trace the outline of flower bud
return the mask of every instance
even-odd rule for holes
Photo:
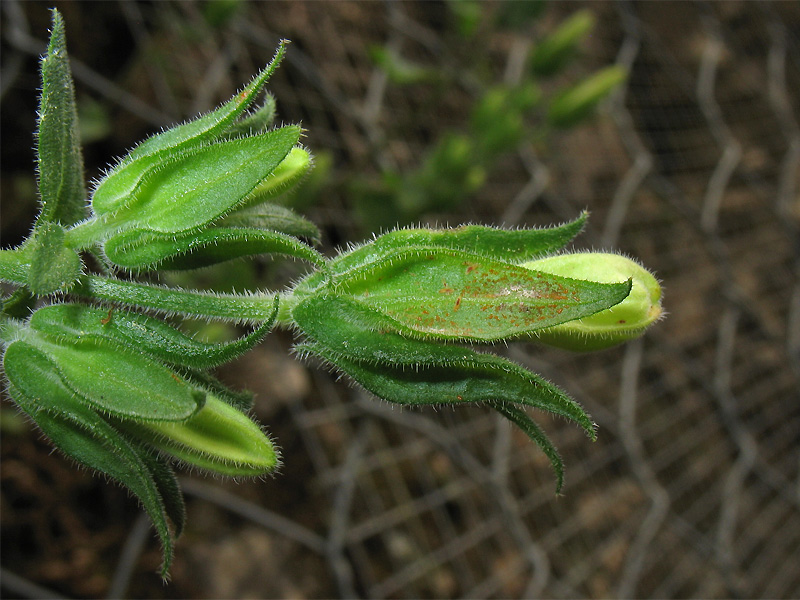
[[[542,40],[536,47],[531,58],[531,68],[533,73],[538,76],[547,76],[555,74],[563,68],[575,53],[578,46],[595,24],[595,18],[588,8],[577,12],[559,25],[557,29]]]
[[[145,440],[152,446],[189,464],[227,476],[258,476],[274,471],[280,462],[278,453],[269,438],[255,422],[242,412],[213,395],[207,394],[204,406],[194,415],[184,422],[128,422],[120,423],[121,428],[137,437]]]
[[[626,69],[619,65],[613,65],[598,71],[561,93],[552,101],[547,114],[548,121],[552,126],[560,128],[568,128],[575,125],[590,115],[602,100],[608,96],[612,91],[625,81],[628,74]]]
[[[570,321],[534,332],[532,337],[545,344],[571,350],[587,351],[603,349],[637,337],[662,316],[661,289],[657,279],[647,270],[631,259],[616,254],[592,252],[557,255],[524,263],[524,268],[571,278],[606,283],[622,282],[632,279],[632,287],[628,296],[618,304],[589,316]]]

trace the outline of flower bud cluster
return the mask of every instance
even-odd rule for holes
[[[38,309],[25,324],[7,320],[2,336],[7,342],[1,359],[11,397],[61,450],[79,462],[120,481],[139,497],[156,525],[165,549],[165,568],[170,559],[173,535],[168,520],[178,536],[183,522],[183,502],[170,462],[174,460],[214,473],[237,476],[259,476],[276,470],[280,458],[268,435],[246,413],[239,397],[201,375],[204,368],[250,348],[269,327],[248,338],[226,345],[203,344],[156,319],[142,315],[75,304],[55,304]]]
[[[582,229],[586,214],[575,221],[547,229],[506,230],[475,225],[446,230],[399,229],[332,259],[325,270],[311,274],[297,285],[287,300],[292,303],[291,318],[306,340],[297,347],[300,354],[316,356],[338,368],[378,397],[403,405],[485,403],[522,428],[547,454],[557,474],[557,490],[562,486],[563,466],[555,448],[523,409],[532,406],[576,421],[593,439],[595,426],[583,409],[564,392],[528,370],[505,359],[456,344],[480,344],[525,338],[576,349],[607,347],[640,334],[660,315],[660,290],[654,277],[631,260],[608,254],[557,254]]]

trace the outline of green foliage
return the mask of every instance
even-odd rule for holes
[[[462,128],[445,131],[424,153],[416,166],[404,170],[384,168],[378,177],[359,177],[349,185],[354,207],[364,227],[370,231],[407,225],[433,214],[454,211],[464,200],[477,193],[486,185],[497,162],[526,142],[541,143],[553,132],[578,126],[594,114],[599,103],[627,79],[625,70],[615,65],[548,95],[542,94],[540,80],[560,74],[574,62],[581,44],[594,26],[595,20],[591,12],[585,9],[576,12],[535,43],[526,60],[526,68],[521,79],[512,83],[487,82],[482,68],[487,66],[479,59],[462,67],[478,85],[478,90],[468,120]],[[498,3],[483,3],[466,0],[455,0],[447,3],[462,36],[472,39],[485,12],[493,10],[499,26],[512,30],[526,30],[544,9],[545,2],[537,0],[509,0]],[[373,58],[386,72],[390,81],[398,85],[416,84],[435,79],[430,68],[412,64],[388,49],[372,50]]]
[[[286,50],[282,43],[273,61],[242,92],[213,112],[149,138],[120,160],[96,186],[88,204],[84,200],[77,118],[61,17],[54,10],[52,38],[42,65],[42,110],[38,133],[40,214],[28,240],[17,248],[0,250],[0,278],[14,290],[2,299],[0,319],[3,370],[9,395],[62,453],[126,486],[139,499],[153,521],[165,551],[162,572],[165,577],[186,516],[174,469],[176,463],[227,476],[258,476],[275,471],[281,460],[269,436],[249,414],[251,396],[226,388],[211,370],[247,352],[277,325],[293,329],[299,337],[298,354],[319,357],[383,400],[405,405],[482,403],[521,428],[548,456],[556,473],[556,491],[562,488],[564,466],[554,446],[525,410],[531,408],[566,417],[595,439],[594,423],[581,407],[563,391],[520,365],[470,346],[525,337],[557,342],[579,335],[602,324],[615,342],[641,333],[649,323],[635,320],[645,295],[650,310],[660,311],[658,283],[617,260],[597,258],[588,272],[558,254],[581,231],[587,216],[551,228],[510,230],[472,225],[451,229],[397,229],[328,259],[310,245],[321,237],[315,225],[282,203],[281,193],[298,185],[312,164],[311,154],[299,145],[299,126],[274,127],[275,104],[271,97],[257,108],[256,100]],[[515,115],[539,102],[536,88],[492,89],[474,111],[472,126],[481,138],[450,136],[418,176],[405,201],[412,207],[442,173],[466,189],[477,189],[487,166],[519,124]],[[142,271],[188,270],[253,255],[282,255],[306,261],[308,272],[286,290],[224,293],[156,284],[136,276]],[[228,343],[202,342],[182,331],[179,317],[256,325],[253,331]],[[614,336],[621,318],[635,323]],[[438,202],[455,202],[442,191]],[[236,4],[215,3],[221,11]]]
[[[41,205],[39,221],[59,223],[64,226],[71,226],[83,217],[83,208],[86,198],[75,95],[67,54],[63,19],[58,13],[54,13],[50,42],[41,63],[42,90],[38,114],[37,146],[38,182]]]

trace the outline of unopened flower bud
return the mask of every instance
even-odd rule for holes
[[[571,350],[589,351],[603,349],[636,338],[663,315],[661,303],[661,288],[654,275],[633,260],[617,254],[592,252],[557,255],[524,263],[525,268],[571,278],[606,283],[623,282],[632,279],[632,287],[628,296],[618,304],[595,314],[534,332],[534,338],[545,344]]]
[[[273,472],[280,463],[278,454],[271,441],[258,424],[239,410],[208,393],[203,407],[188,420],[180,422],[160,422],[140,423],[126,422],[120,425],[123,429],[143,439],[163,452],[173,456],[188,464],[227,476],[257,476]]]

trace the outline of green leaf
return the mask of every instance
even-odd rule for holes
[[[223,216],[241,205],[250,192],[275,169],[299,140],[301,129],[296,126],[287,126],[257,136],[213,144],[195,151],[150,173],[135,191],[133,199],[109,221],[109,227],[136,228],[165,233],[179,233],[198,228]]]
[[[106,309],[77,304],[55,304],[40,308],[32,316],[29,323],[31,328],[53,340],[61,342],[92,342],[99,345],[105,342],[119,345],[132,351],[145,353],[158,360],[172,364],[195,369],[211,368],[232,360],[250,350],[263,339],[274,323],[278,307],[277,295],[273,300],[272,311],[267,320],[250,334],[231,342],[223,344],[203,343],[172,327],[159,319],[118,309]]]
[[[351,296],[393,319],[398,327],[419,336],[458,340],[491,341],[514,338],[533,331],[589,315],[619,303],[629,294],[631,283],[603,284],[561,277],[539,272],[472,254],[446,249],[417,250],[413,248],[391,254],[335,280],[335,289],[338,294]]]
[[[65,239],[64,229],[57,223],[44,221],[40,221],[28,243],[30,260],[30,264],[27,276],[27,284],[32,293],[39,295],[46,295],[57,292],[67,292],[82,274],[82,263],[78,253],[64,245]]]
[[[315,224],[286,207],[271,203],[263,203],[258,205],[234,211],[225,217],[219,222],[219,226],[226,227],[258,228],[278,232],[295,237],[308,239],[313,243],[319,243],[321,238],[319,230]]]
[[[560,250],[581,232],[588,218],[588,212],[582,212],[578,218],[563,225],[545,228],[516,229],[511,230],[475,225],[466,225],[450,229],[399,229],[385,234],[370,242],[332,260],[330,264],[332,274],[337,275],[374,263],[390,253],[409,248],[440,248],[458,250],[504,262],[518,263],[551,254]]]
[[[76,340],[73,345],[50,341],[40,334],[25,335],[25,341],[13,342],[18,347],[15,351],[21,362],[26,353],[33,355],[43,354],[47,357],[66,386],[98,410],[124,419],[155,421],[184,421],[196,413],[204,401],[204,395],[191,384],[166,367],[142,355],[121,349],[118,345],[102,344],[92,340]]]
[[[42,88],[39,105],[36,142],[37,152],[39,194],[42,206],[38,220],[44,222],[55,222],[65,226],[73,225],[86,216],[86,192],[84,187],[83,170],[74,87],[67,54],[63,20],[57,10],[52,9],[52,30],[47,51],[41,62]]]
[[[581,425],[590,437],[594,438],[594,424],[582,408],[557,387],[524,368],[499,356],[476,352],[467,348],[408,338],[394,331],[390,320],[348,298],[320,295],[306,299],[293,310],[292,315],[298,327],[312,342],[299,348],[321,356],[341,369],[374,394],[386,400],[402,404],[452,404],[456,403],[507,402],[534,407],[565,417]]]
[[[135,189],[148,177],[167,162],[219,138],[251,105],[269,78],[277,68],[285,53],[285,42],[282,41],[273,59],[267,67],[259,73],[245,89],[219,108],[186,124],[174,127],[143,142],[135,148],[112,169],[98,185],[92,196],[92,208],[95,214],[108,214],[117,211],[128,203]]]
[[[3,358],[4,369],[9,380],[9,393],[18,406],[29,415],[56,447],[75,460],[116,480],[127,487],[138,497],[154,523],[162,544],[164,556],[162,575],[166,575],[172,559],[174,541],[166,517],[172,518],[178,534],[182,528],[184,517],[183,501],[171,470],[167,464],[151,455],[140,445],[125,437],[91,408],[80,401],[60,379],[55,368],[46,356],[23,342],[13,342],[8,348]]]
[[[325,258],[315,250],[294,237],[274,231],[246,228],[212,227],[195,233],[181,235],[167,234],[139,229],[124,231],[110,238],[104,245],[105,254],[115,265],[132,270],[178,270],[199,268],[249,255],[268,254],[280,254],[308,261],[319,266],[324,264]]]

